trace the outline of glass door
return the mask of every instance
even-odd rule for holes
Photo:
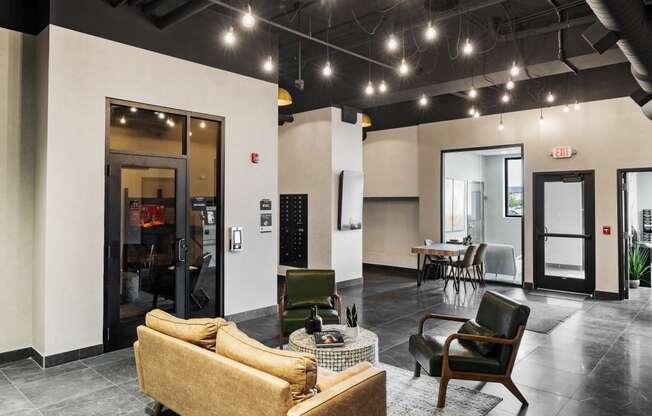
[[[535,285],[539,288],[585,293],[593,293],[595,286],[595,247],[594,232],[595,228],[594,209],[594,177],[592,172],[572,172],[570,173],[552,173],[534,174],[534,219],[535,251],[534,255]]]
[[[107,229],[108,233],[106,259],[107,268],[105,314],[105,345],[108,350],[123,348],[131,345],[136,338],[136,328],[144,322],[146,312],[157,308],[182,317],[186,314],[187,301],[186,228],[186,159],[111,153],[107,176]]]

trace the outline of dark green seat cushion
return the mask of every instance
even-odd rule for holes
[[[334,308],[334,301],[332,296],[306,296],[304,297],[297,297],[289,299],[287,304],[286,309],[308,309],[312,306],[316,306],[320,309],[324,308],[326,309],[330,309]]]
[[[454,340],[451,344],[449,352],[449,361],[451,369],[455,371],[500,374],[503,372],[498,357],[490,355],[484,356],[474,348],[468,348],[458,342],[458,340]],[[437,377],[441,375],[442,368],[443,348],[446,337],[434,337],[426,335],[411,335],[409,342],[409,351],[421,366],[429,375]]]
[[[465,322],[458,331],[457,333],[481,336],[496,337],[497,335],[494,331],[479,324],[474,320],[470,320]],[[490,354],[495,348],[496,344],[487,342],[483,342],[463,340],[459,340],[460,344],[466,347],[475,349],[481,354],[485,356]]]
[[[309,307],[304,309],[290,309],[284,311],[282,321],[281,320],[283,335],[287,336],[298,329],[304,328],[304,320],[310,315],[310,311]],[[322,318],[324,324],[339,324],[340,322],[336,309],[319,309],[318,313]]]

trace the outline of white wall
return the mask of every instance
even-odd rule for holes
[[[47,209],[39,223],[44,240],[44,259],[39,284],[44,292],[44,340],[34,340],[40,353],[48,355],[102,343],[105,129],[106,97],[118,98],[225,117],[225,228],[235,225],[244,226],[244,251],[235,254],[225,250],[225,313],[231,314],[276,304],[277,227],[269,234],[258,234],[259,199],[269,198],[278,213],[277,180],[277,122],[276,85],[61,28],[50,25],[49,43],[48,116],[45,169],[36,180],[45,182],[44,196]],[[258,152],[262,160],[256,166],[249,162],[249,152]]]
[[[333,108],[331,113],[332,161],[331,179],[332,212],[332,237],[331,242],[332,264],[336,272],[336,281],[342,281],[362,278],[363,242],[363,232],[365,221],[363,216],[363,229],[339,231],[337,227],[338,222],[339,186],[339,177],[342,170],[363,171],[362,130],[360,113],[356,124],[346,123],[341,120],[341,109]]]
[[[339,176],[342,170],[362,171],[362,137],[361,114],[355,124],[341,122],[341,109],[330,107],[293,115],[296,120],[279,128],[279,193],[301,193],[308,194],[308,268],[334,268],[338,282],[362,277],[362,230],[337,231]],[[278,265],[278,272],[283,275],[289,267]]]
[[[36,112],[35,113],[36,39],[32,36],[0,28],[0,103],[0,264],[2,268],[0,278],[0,353],[32,346],[32,275],[34,212],[34,156]]]
[[[331,259],[332,221],[330,210],[332,203],[332,180],[331,155],[332,151],[331,130],[332,108],[325,108],[294,115],[294,122],[285,124],[279,128],[278,169],[278,185],[280,194],[308,194],[308,268],[327,269],[332,265]],[[288,267],[279,265],[277,273],[284,275]]]
[[[492,243],[508,244],[514,247],[516,256],[521,256],[521,218],[515,217],[506,217],[504,214],[504,198],[505,194],[504,187],[504,159],[511,156],[483,156],[483,163],[485,182],[485,240]]]

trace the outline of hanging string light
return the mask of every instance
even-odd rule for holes
[[[400,75],[404,76],[408,74],[410,70],[410,69],[405,59],[406,58],[402,58],[401,62],[398,69]]]
[[[271,73],[274,69],[274,64],[271,56],[270,56],[264,61],[263,66],[263,70],[268,73]]]
[[[422,94],[419,100],[419,105],[422,107],[424,107],[428,105],[429,101],[428,97],[424,94]]]
[[[503,131],[504,130],[503,115],[501,112],[500,117],[499,125],[498,127],[499,131]]]
[[[574,105],[574,109],[575,111],[579,111],[581,108],[580,102],[576,100],[575,104]]]
[[[510,95],[506,92],[505,92],[501,98],[502,103],[508,103],[511,99]]]
[[[327,61],[322,69],[322,74],[324,77],[329,78],[332,76],[333,71],[331,65],[332,64],[328,61]]]
[[[553,103],[555,101],[555,97],[553,93],[550,91],[549,91],[546,97],[546,101],[549,103]]]
[[[468,93],[468,96],[472,99],[478,98],[477,97],[478,95],[478,91],[476,90],[474,86],[472,86]]]
[[[382,80],[379,85],[378,89],[380,93],[385,93],[387,90],[387,86],[384,80]]]
[[[252,29],[255,25],[256,21],[254,16],[250,5],[247,6],[247,10],[242,16],[242,17],[241,21],[243,26],[248,29]]]
[[[371,96],[374,94],[375,90],[371,81],[369,81],[364,91],[367,96]]]
[[[510,78],[506,84],[506,89],[509,90],[513,90],[515,88],[515,84],[513,80]]]
[[[468,56],[472,54],[474,50],[473,44],[471,42],[469,38],[467,38],[463,47],[462,51],[464,55]]]
[[[234,28],[231,26],[224,32],[223,37],[223,43],[227,46],[231,47],[232,46],[236,44],[237,38],[234,31]]]
[[[544,122],[543,108],[541,108],[540,111],[539,124],[542,125],[543,125],[545,121]]]
[[[424,38],[428,41],[432,42],[433,41],[437,38],[437,31],[430,21],[428,23],[426,28],[424,31]]]
[[[399,45],[398,41],[395,36],[392,32],[392,34],[390,34],[387,40],[386,45],[387,50],[391,52],[395,52],[398,49]]]
[[[514,77],[518,76],[520,72],[520,68],[516,63],[515,61],[514,61],[511,68],[510,69],[510,74],[513,78]]]

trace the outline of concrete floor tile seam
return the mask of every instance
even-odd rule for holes
[[[2,376],[6,378],[9,383],[27,402],[31,404],[33,409],[35,409],[38,413],[38,414],[42,416],[42,414],[35,403],[27,397],[21,389],[8,377],[3,373],[2,372]],[[28,359],[33,361],[33,360],[32,356]]]

